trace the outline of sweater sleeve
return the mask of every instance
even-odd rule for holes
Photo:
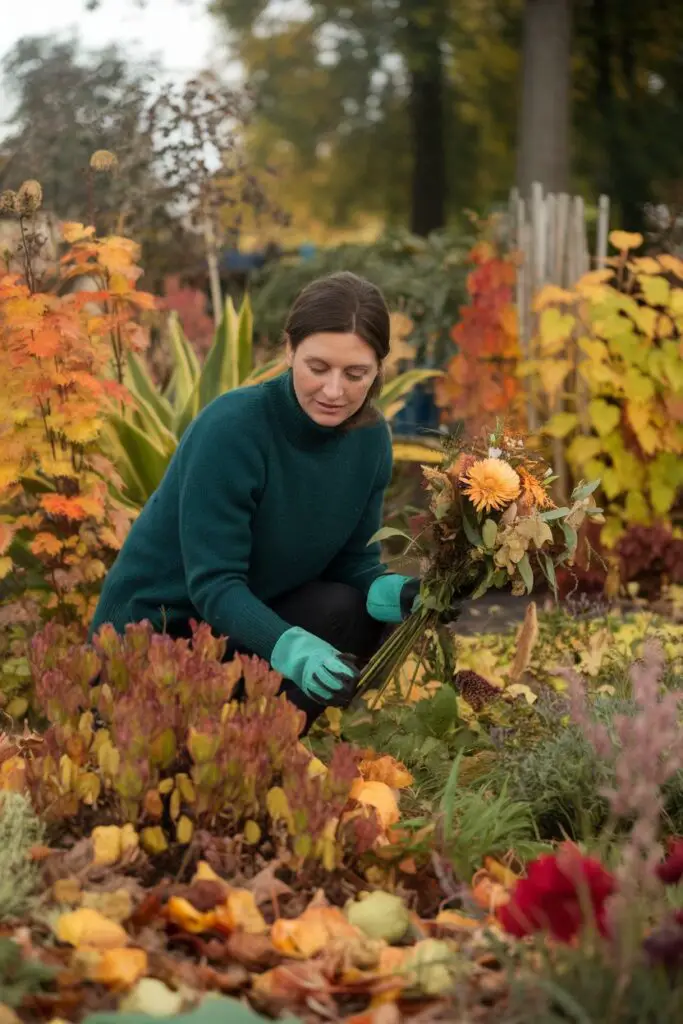
[[[291,627],[252,593],[247,582],[252,540],[252,522],[265,476],[265,453],[244,428],[242,417],[235,417],[233,428],[224,422],[219,427],[210,420],[197,425],[178,452],[179,490],[179,524],[181,551],[190,599],[200,615],[218,635],[227,636],[234,643],[269,661],[275,643]]]
[[[391,480],[393,463],[391,439],[388,427],[385,423],[378,466],[372,490],[358,523],[350,538],[328,566],[324,574],[324,578],[331,581],[348,584],[366,594],[375,579],[387,572],[387,566],[381,562],[381,542],[368,543],[370,538],[382,527],[385,492]]]

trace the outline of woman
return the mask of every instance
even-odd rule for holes
[[[378,543],[367,544],[381,524],[384,493],[392,473],[392,448],[388,426],[371,402],[381,387],[382,364],[389,352],[390,323],[387,305],[376,286],[350,273],[339,273],[314,281],[295,299],[285,329],[288,372],[266,382],[223,394],[202,411],[187,429],[161,483],[140,514],[105,582],[90,633],[109,621],[121,633],[127,623],[146,620],[175,637],[191,635],[190,619],[207,621],[216,635],[228,636],[231,650],[259,655],[283,676],[286,696],[307,714],[306,730],[327,704],[349,700],[358,678],[358,665],[377,651],[389,623],[399,623],[412,608],[419,591],[418,579],[385,572]]]

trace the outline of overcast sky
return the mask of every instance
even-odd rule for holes
[[[32,35],[67,36],[75,31],[87,47],[100,47],[112,42],[119,42],[128,46],[139,60],[150,54],[156,54],[172,76],[183,77],[201,67],[223,58],[216,22],[206,13],[206,0],[147,0],[143,8],[133,0],[101,0],[100,9],[89,13],[85,8],[85,0],[0,0],[0,62],[21,36]]]

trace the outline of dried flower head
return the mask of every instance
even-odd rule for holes
[[[516,498],[520,492],[520,479],[515,469],[506,462],[499,459],[488,458],[479,461],[469,468],[462,480],[465,485],[464,492],[471,500],[477,511],[494,509],[500,510]]]
[[[5,190],[0,195],[0,215],[12,215],[17,213],[17,194],[12,190]]]
[[[114,153],[108,150],[97,150],[92,155],[90,159],[90,167],[96,172],[109,172],[114,170],[118,164],[118,158]]]
[[[521,499],[524,504],[532,507],[536,507],[541,509],[554,507],[554,504],[542,484],[527,470],[523,467],[519,467],[517,471],[519,475],[521,484]]]
[[[16,198],[16,210],[22,216],[30,216],[36,212],[41,207],[43,196],[42,187],[38,181],[30,179],[22,184],[17,193]]]
[[[480,712],[483,708],[497,699],[501,696],[501,691],[482,676],[472,670],[462,670],[457,672],[454,678],[455,685],[462,697],[476,713]]]

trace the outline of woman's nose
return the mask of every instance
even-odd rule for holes
[[[323,391],[326,397],[331,400],[335,400],[341,397],[344,393],[343,384],[341,373],[331,373],[326,379],[324,384]]]

